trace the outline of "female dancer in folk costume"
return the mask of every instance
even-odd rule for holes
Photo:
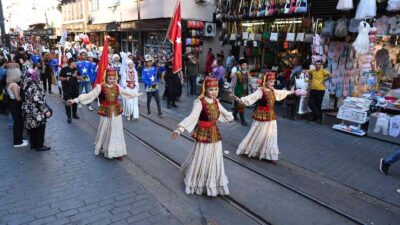
[[[74,103],[81,103],[86,104],[92,101],[98,97],[100,101],[100,106],[97,113],[100,115],[100,121],[95,142],[95,154],[97,155],[103,153],[105,158],[122,160],[127,154],[126,150],[126,146],[124,138],[122,118],[121,116],[122,112],[122,108],[118,101],[118,96],[121,96],[126,99],[136,97],[141,95],[141,93],[137,93],[130,89],[122,89],[117,83],[118,76],[117,75],[117,71],[113,68],[107,68],[105,76],[105,83],[97,84],[93,90],[87,94],[82,94],[77,98],[66,102],[67,105],[71,105]]]
[[[122,56],[123,57],[123,61],[120,72],[121,76],[120,83],[120,87],[132,89],[135,93],[139,93],[139,83],[136,69],[134,64],[133,61],[126,57]],[[128,121],[138,119],[139,117],[138,97],[133,97],[135,98],[127,99],[123,99],[123,113],[126,117]]]
[[[249,157],[258,157],[262,160],[264,158],[272,162],[278,160],[279,153],[277,139],[277,126],[276,117],[274,109],[275,101],[283,100],[287,96],[294,93],[293,88],[291,91],[283,90],[276,90],[273,88],[275,81],[275,73],[270,72],[265,74],[262,80],[261,85],[253,94],[240,98],[236,97],[236,101],[247,106],[251,105],[257,102],[257,108],[253,114],[254,121],[248,134],[242,141],[239,146],[236,153],[238,154],[245,154]]]
[[[196,141],[194,148],[182,166],[185,176],[184,182],[186,187],[185,190],[186,194],[196,194],[200,195],[206,191],[208,196],[229,195],[228,180],[225,174],[223,158],[223,153],[220,133],[217,125],[217,121],[230,122],[234,119],[232,113],[227,111],[219,102],[217,98],[218,92],[218,81],[213,78],[206,78],[203,83],[202,92],[198,99],[195,100],[191,114],[181,122],[176,130],[172,132],[172,138],[175,139],[185,131],[192,132],[192,136]]]

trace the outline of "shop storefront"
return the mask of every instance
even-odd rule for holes
[[[23,31],[23,37],[35,46],[44,45],[47,49],[51,49],[56,46],[58,37],[55,32],[55,28],[49,28],[47,29],[35,29]]]
[[[220,36],[220,41],[226,45],[231,45],[237,58],[242,57],[249,59],[249,66],[253,76],[258,77],[263,70],[270,70],[278,72],[278,78],[285,75],[285,68],[288,68],[292,56],[298,56],[302,58],[304,71],[296,80],[296,88],[302,88],[308,91],[309,76],[307,70],[318,60],[322,61],[325,69],[333,75],[332,79],[327,80],[325,84],[327,88],[322,105],[323,109],[333,111],[332,115],[343,122],[333,125],[334,129],[361,136],[365,135],[393,142],[400,143],[399,132],[395,132],[400,126],[397,120],[400,109],[400,85],[397,85],[400,65],[398,33],[400,16],[396,14],[395,10],[387,11],[387,2],[377,3],[377,6],[358,6],[359,1],[354,1],[354,8],[349,10],[342,8],[336,9],[338,1],[328,0],[320,1],[302,0],[302,8],[288,5],[272,9],[252,6],[250,1],[243,1],[243,4],[229,5],[229,1],[222,1],[221,8],[217,10],[216,19],[221,22],[223,31]],[[297,107],[300,114],[309,112],[307,104],[307,96],[302,96]],[[369,10],[360,10],[356,13],[357,6]]]

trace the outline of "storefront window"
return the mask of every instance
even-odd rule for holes
[[[166,41],[165,42],[166,33],[164,32],[148,32],[143,34],[144,38],[143,36],[144,44],[144,53],[147,54],[153,54],[158,53],[162,51],[163,47],[166,52],[166,53],[170,54],[172,53],[171,46],[170,42]]]

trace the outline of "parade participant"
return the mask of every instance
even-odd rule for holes
[[[124,69],[126,70],[121,72],[122,76],[120,80],[121,85],[123,88],[127,88],[132,89],[137,94],[139,90],[139,86],[138,75],[134,65],[133,61],[128,58],[126,60],[127,68]],[[138,98],[136,97],[128,99],[123,99],[123,111],[124,115],[128,121],[133,120],[139,119],[139,115]]]
[[[250,94],[251,92],[251,87],[250,83],[251,81],[251,77],[249,72],[247,68],[247,60],[243,59],[242,58],[239,62],[239,70],[234,73],[232,77],[231,88],[233,95],[239,98]],[[246,121],[245,120],[244,112],[245,110],[245,106],[236,101],[234,101],[234,111],[233,115],[236,121],[237,119],[238,121],[237,115],[239,112],[241,123],[244,127],[248,125]]]
[[[152,116],[151,115],[150,105],[152,97],[154,97],[156,101],[157,104],[158,114],[159,117],[162,117],[160,98],[158,88],[157,67],[153,66],[152,65],[152,56],[147,54],[145,57],[145,66],[142,70],[142,80],[144,84],[147,95],[147,106],[148,116]]]
[[[79,72],[76,67],[76,61],[73,57],[68,60],[68,66],[61,69],[60,73],[59,78],[62,82],[62,87],[65,101],[72,99],[73,99],[79,96],[79,89],[78,80],[84,78],[79,75]],[[72,107],[71,105],[67,105],[65,106],[67,117],[67,122],[70,123],[72,122],[71,115],[72,112],[72,118],[77,119],[79,119],[79,116],[77,114],[77,104],[72,104]]]
[[[121,70],[122,63],[120,61],[120,56],[117,54],[113,54],[112,57],[112,64],[111,66],[116,69],[118,74],[119,74],[120,68]]]
[[[80,53],[80,60],[76,63],[79,74],[84,78],[78,81],[79,85],[79,94],[82,94],[83,90],[84,89],[85,89],[85,93],[89,93],[92,90],[90,77],[92,74],[92,63],[87,60],[87,54],[86,50],[83,49]],[[90,102],[87,105],[89,111],[93,111],[93,109]],[[79,104],[78,107],[81,108],[81,104]]]
[[[56,76],[57,84],[60,96],[61,97],[62,97],[62,93],[61,82],[59,80],[59,73],[60,71],[59,66],[60,66],[58,60],[58,54],[62,54],[57,51],[56,50],[56,55],[54,57],[50,62],[50,66],[52,67],[54,75]],[[66,66],[68,63],[68,59],[66,58],[65,60]],[[67,57],[65,56],[63,56],[62,58],[64,61],[64,57]]]
[[[270,72],[265,74],[261,83],[261,86],[252,94],[241,98],[235,97],[235,100],[241,104],[248,106],[257,102],[257,108],[254,113],[253,116],[254,121],[249,132],[240,144],[235,154],[245,154],[249,157],[259,157],[259,159],[266,159],[272,161],[278,160],[279,150],[278,151],[277,132],[277,127],[275,110],[274,109],[275,101],[283,100],[286,96],[294,93],[293,88],[291,91],[283,90],[274,90],[275,77],[275,73]]]
[[[203,83],[201,94],[198,99],[195,100],[191,114],[181,122],[176,130],[172,132],[172,138],[175,139],[185,131],[189,132],[193,131],[192,136],[196,141],[194,148],[182,166],[185,176],[184,182],[186,187],[185,190],[186,194],[196,194],[200,195],[206,192],[208,196],[229,195],[228,180],[225,174],[223,158],[223,154],[221,138],[217,124],[218,120],[224,122],[231,122],[233,119],[232,113],[227,111],[219,102],[217,98],[218,92],[218,81],[213,78],[206,78]]]
[[[165,87],[166,90],[165,93],[167,100],[167,108],[170,109],[172,105],[172,107],[177,107],[176,102],[177,96],[178,98],[178,90],[180,87],[180,81],[181,83],[180,77],[181,71],[178,72],[178,74],[174,74],[173,71],[173,63],[170,61],[168,61],[165,66],[166,70],[162,75],[162,82],[166,84]]]
[[[123,89],[117,84],[118,76],[115,68],[107,68],[105,75],[105,83],[99,84],[89,93],[80,95],[76,98],[72,100],[68,100],[65,104],[70,105],[75,104],[80,102],[86,104],[91,102],[99,96],[100,102],[100,106],[97,113],[101,116],[95,143],[95,156],[103,152],[105,158],[123,160],[123,157],[127,155],[124,137],[122,117],[121,118],[122,108],[118,101],[118,96],[128,99],[142,95],[130,89]]]
[[[46,103],[45,95],[39,86],[39,76],[34,69],[28,69],[26,73],[26,77],[22,85],[22,89],[24,100],[22,105],[22,109],[25,121],[25,127],[28,131],[30,138],[31,149],[35,149],[37,151],[47,151],[51,149],[51,148],[44,145],[44,140],[47,118],[50,118],[52,114],[52,110]]]
[[[97,65],[95,61],[94,62],[95,56],[93,53],[94,52],[88,52],[87,56],[88,58],[89,63],[90,61],[90,68],[89,79],[92,86],[95,81],[97,76]]]
[[[34,48],[33,53],[30,57],[31,63],[33,66],[33,68],[37,69],[41,69],[41,65],[40,64],[42,60],[40,54],[39,54],[37,49],[35,49]]]

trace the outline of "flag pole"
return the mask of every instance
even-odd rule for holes
[[[173,14],[171,18],[171,20],[168,27],[165,38],[164,39],[162,46],[162,50],[163,49],[166,41],[168,37],[168,33],[169,34],[173,19],[175,16],[178,5],[178,4],[180,1],[181,0],[177,0],[175,8]]]

